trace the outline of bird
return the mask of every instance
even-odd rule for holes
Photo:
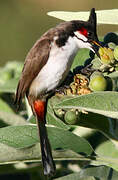
[[[15,105],[16,103],[19,107],[22,99],[25,95],[31,107],[33,113],[36,118],[40,142],[44,175],[48,176],[52,176],[55,174],[56,168],[53,158],[50,144],[46,127],[46,120],[47,102],[49,95],[57,89],[60,86],[67,76],[73,62],[74,58],[80,48],[86,48],[91,50],[98,55],[97,46],[99,46],[99,42],[97,34],[97,20],[95,10],[95,8],[92,8],[89,16],[88,21],[74,20],[66,22],[61,23],[55,27],[50,29],[39,38],[28,53],[26,57],[21,75],[18,84],[15,97]]]

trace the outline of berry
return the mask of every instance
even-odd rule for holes
[[[78,115],[77,116],[76,111],[74,111],[70,110],[72,111],[67,111],[65,114],[64,119],[66,123],[72,125],[72,124],[76,124],[77,123]]]
[[[91,78],[90,79],[89,88],[93,91],[105,91],[107,87],[107,81],[102,74],[101,72],[101,75],[98,71],[98,74],[93,73]]]

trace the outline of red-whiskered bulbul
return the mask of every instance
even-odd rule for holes
[[[51,148],[49,142],[45,125],[46,123],[45,115],[46,113],[46,102],[47,98],[51,92],[55,90],[63,82],[67,75],[73,62],[73,60],[77,52],[81,48],[87,48],[97,53],[97,51],[94,45],[99,43],[96,31],[96,15],[94,7],[90,12],[89,20],[85,22],[86,21],[75,20],[68,22],[64,22],[55,27],[49,30],[44,34],[41,37],[34,45],[27,55],[22,72],[17,88],[15,103],[20,104],[22,98],[23,98],[25,94],[31,107],[34,115],[36,116],[38,128],[40,139],[41,150],[42,156],[42,161],[45,175],[52,175],[55,171],[55,165],[52,156]]]

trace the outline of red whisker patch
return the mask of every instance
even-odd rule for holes
[[[87,29],[86,29],[82,27],[79,31],[79,33],[80,33],[86,37],[88,36],[88,32]]]

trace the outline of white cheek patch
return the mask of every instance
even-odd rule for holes
[[[90,44],[85,36],[78,31],[74,32],[75,36],[74,35],[74,39],[77,44],[78,48],[86,48],[92,50],[94,53],[94,51],[91,44]]]
[[[87,41],[87,38],[82,34],[78,31],[74,32],[74,33],[77,37],[78,38],[84,40],[82,41]]]

